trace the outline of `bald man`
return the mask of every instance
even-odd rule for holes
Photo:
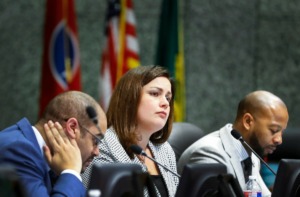
[[[15,168],[27,193],[27,196],[59,196],[86,197],[86,191],[81,179],[80,175],[92,161],[94,157],[99,155],[99,151],[98,146],[103,136],[107,126],[106,116],[104,112],[96,101],[90,96],[82,92],[76,91],[68,91],[57,96],[50,101],[41,117],[36,124],[32,125],[25,117],[15,124],[7,128],[0,132],[0,163],[9,165]],[[88,109],[93,109],[90,116]],[[95,125],[96,121],[99,125]],[[97,119],[97,121],[91,119]]]
[[[259,171],[260,169],[260,160],[245,146],[231,135],[231,131],[234,129],[240,133],[243,138],[258,154],[262,156],[273,153],[277,146],[282,143],[282,135],[287,126],[289,117],[287,107],[281,99],[275,95],[266,91],[261,90],[248,93],[239,103],[235,120],[233,124],[228,124],[219,130],[211,133],[205,136],[197,141],[184,151],[178,162],[178,171],[181,172],[185,164],[190,163],[220,163],[226,165],[228,173],[232,174],[238,181],[242,189],[243,189],[248,178],[245,168],[244,160],[250,160],[250,174],[255,175],[262,189],[262,196],[270,196],[272,195],[263,181]]]

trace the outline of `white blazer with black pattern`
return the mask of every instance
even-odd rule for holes
[[[102,142],[99,147],[100,155],[94,158],[92,164],[101,163],[117,163],[115,162],[124,163],[136,163],[142,166],[143,171],[147,172],[146,166],[135,156],[133,160],[131,160],[120,143],[118,137],[112,127],[106,131],[105,136]],[[158,145],[153,144],[150,140],[148,145],[152,153],[155,160],[164,165],[170,169],[174,172],[177,172],[176,160],[174,151],[168,142],[163,143]],[[174,197],[176,192],[179,181],[178,177],[174,176],[171,172],[166,171],[163,167],[159,166],[158,167],[168,191],[169,197]],[[85,171],[82,175],[83,182],[86,187],[89,185],[91,170],[91,164]],[[149,195],[146,189],[145,189],[144,197]],[[160,196],[158,190],[156,189],[157,196]]]

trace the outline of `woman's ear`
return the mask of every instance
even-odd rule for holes
[[[245,113],[243,116],[243,125],[245,129],[249,131],[253,123],[253,119],[254,120],[252,115],[249,113]]]
[[[66,125],[66,133],[68,136],[69,137],[73,139],[75,139],[78,132],[78,135],[80,131],[79,124],[76,118],[71,118],[67,120]]]

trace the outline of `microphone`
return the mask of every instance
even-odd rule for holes
[[[88,115],[88,116],[92,121],[94,123],[98,130],[101,134],[100,141],[104,138],[104,136],[98,124],[97,112],[96,111],[94,108],[95,107],[89,106],[86,107],[86,111]]]
[[[89,117],[94,123],[95,124],[97,125],[98,123],[97,114],[95,110],[92,106],[87,106],[86,109],[86,111]]]
[[[141,155],[146,157],[162,167],[166,170],[170,172],[174,175],[178,177],[179,179],[180,177],[180,175],[174,172],[170,169],[165,166],[154,159],[148,156],[143,150],[140,146],[136,145],[131,145],[130,147],[134,154]]]
[[[231,135],[236,139],[240,141],[240,142],[245,144],[255,155],[259,158],[261,162],[263,162],[268,169],[276,176],[276,174],[266,162],[254,151],[248,143],[244,141],[244,140],[239,132],[233,129],[231,132]]]

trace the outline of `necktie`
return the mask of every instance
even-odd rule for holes
[[[246,159],[242,161],[242,164],[244,171],[245,182],[247,182],[249,179],[250,174],[251,176],[252,170],[252,162],[251,157],[250,157],[246,158]]]

